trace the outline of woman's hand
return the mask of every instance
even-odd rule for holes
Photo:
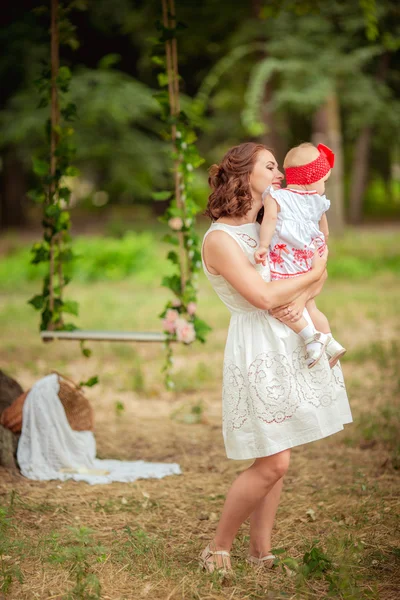
[[[312,271],[315,271],[316,275],[318,275],[318,280],[324,271],[325,271],[329,252],[327,246],[325,246],[324,250],[321,255],[316,248],[312,262]]]
[[[284,306],[278,307],[274,309],[269,311],[269,314],[275,318],[276,318],[284,323],[294,323],[298,321],[303,315],[305,305],[309,298],[308,292],[304,292],[295,300],[289,304]]]

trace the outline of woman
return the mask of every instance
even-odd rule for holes
[[[228,459],[254,459],[253,464],[238,476],[229,490],[214,538],[200,556],[201,565],[211,573],[216,569],[226,572],[231,569],[229,552],[240,525],[249,517],[250,523],[250,543],[248,561],[258,567],[271,567],[275,558],[271,553],[271,533],[285,474],[289,466],[290,450],[293,446],[320,439],[339,431],[352,420],[340,366],[331,370],[325,356],[312,371],[306,366],[304,346],[301,340],[284,322],[294,322],[301,317],[306,302],[320,292],[326,277],[327,249],[322,257],[315,253],[311,272],[288,280],[270,281],[269,266],[255,265],[253,254],[259,243],[259,214],[262,207],[262,194],[269,185],[280,188],[283,177],[272,153],[261,144],[245,143],[229,150],[220,164],[211,166],[209,182],[212,189],[206,213],[213,221],[204,237],[202,249],[203,268],[215,291],[232,313],[224,357],[223,390],[223,434]]]

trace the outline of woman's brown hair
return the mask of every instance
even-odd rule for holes
[[[204,214],[209,217],[214,221],[223,217],[242,217],[250,210],[253,201],[250,186],[250,176],[257,158],[258,153],[263,150],[269,150],[264,145],[248,142],[231,148],[225,155],[219,165],[215,164],[210,167],[208,182],[212,190],[208,200],[207,208]]]

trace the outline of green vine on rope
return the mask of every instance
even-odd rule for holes
[[[195,216],[201,210],[192,197],[193,170],[205,161],[200,156],[195,145],[196,135],[191,126],[188,117],[180,108],[176,33],[185,27],[180,23],[176,23],[174,0],[162,0],[163,22],[156,25],[161,34],[157,42],[156,50],[165,50],[165,55],[153,55],[153,62],[162,69],[158,76],[159,86],[165,89],[155,95],[161,107],[162,118],[170,128],[163,135],[172,142],[171,157],[174,163],[175,192],[163,191],[152,194],[155,200],[171,200],[168,208],[160,220],[167,223],[171,231],[163,239],[174,247],[166,256],[176,268],[177,273],[163,278],[162,285],[173,292],[174,298],[168,302],[159,316],[163,319],[163,327],[167,336],[166,349],[166,361],[163,369],[167,389],[173,389],[172,371],[173,361],[172,342],[176,341],[189,344],[196,340],[204,343],[210,327],[197,316],[197,281],[201,263],[200,240],[195,231]]]
[[[70,216],[68,210],[71,192],[65,183],[65,178],[78,175],[77,169],[71,165],[76,149],[72,139],[74,131],[71,126],[76,114],[76,105],[64,99],[70,86],[71,73],[67,67],[59,65],[59,45],[64,42],[75,48],[77,43],[74,37],[74,29],[68,18],[69,11],[76,6],[71,2],[67,8],[59,4],[57,0],[51,0],[51,64],[44,66],[40,77],[36,82],[40,97],[38,108],[49,106],[51,114],[45,126],[47,144],[42,153],[33,159],[33,169],[38,179],[38,186],[28,194],[34,201],[43,205],[43,223],[44,230],[43,241],[35,243],[32,248],[32,264],[47,263],[49,268],[47,274],[44,278],[42,293],[35,296],[28,301],[33,307],[41,312],[40,330],[52,330],[56,329],[71,330],[77,329],[74,324],[64,322],[63,313],[78,315],[78,302],[64,299],[64,290],[70,279],[64,272],[63,266],[73,260],[74,256],[70,244]],[[42,12],[46,11],[46,7],[41,7]]]
[[[45,123],[46,144],[42,152],[33,159],[33,170],[38,180],[37,186],[29,192],[30,198],[43,206],[43,241],[35,243],[32,248],[32,264],[48,263],[48,271],[43,280],[42,293],[31,298],[29,302],[36,310],[41,311],[40,330],[66,330],[71,331],[77,329],[76,325],[64,321],[64,314],[78,315],[78,302],[65,299],[64,290],[70,279],[67,272],[68,266],[75,257],[72,250],[69,232],[71,223],[69,211],[71,192],[66,183],[66,178],[77,176],[80,172],[71,164],[77,150],[73,140],[74,131],[71,125],[76,116],[76,105],[67,99],[71,78],[71,73],[68,67],[59,65],[59,48],[61,44],[68,45],[75,50],[79,45],[75,35],[75,28],[69,18],[69,13],[74,9],[85,10],[86,6],[84,0],[73,0],[66,4],[59,4],[59,0],[51,0],[51,51],[50,64],[44,65],[40,76],[36,83],[40,98],[38,108],[50,107],[50,117]],[[81,344],[81,350],[84,356],[89,357],[92,352]],[[36,13],[48,13],[48,8],[44,6],[37,8]]]

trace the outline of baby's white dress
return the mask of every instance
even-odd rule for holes
[[[325,355],[312,370],[308,369],[305,360],[305,348],[302,339],[289,328],[268,313],[253,306],[230,285],[222,276],[209,273],[203,259],[203,269],[214,290],[231,313],[231,317],[224,356],[222,407],[223,411],[223,435],[228,458],[240,460],[268,456],[295,446],[320,439],[342,430],[344,425],[353,421],[339,362],[331,371]],[[256,223],[234,226],[213,222],[204,237],[203,243],[209,233],[217,230],[224,231],[235,240],[264,281],[270,281],[269,266],[255,265],[253,253],[259,245],[260,224]],[[309,321],[309,316],[306,310],[305,315]]]
[[[304,192],[287,189],[275,190],[270,188],[269,193],[275,200],[280,208],[277,218],[276,228],[270,244],[269,260],[272,280],[283,279],[300,275],[307,272],[311,269],[312,259],[316,248],[324,249],[325,245],[324,235],[318,227],[323,214],[330,208],[330,202],[324,195],[320,195],[315,192]]]

